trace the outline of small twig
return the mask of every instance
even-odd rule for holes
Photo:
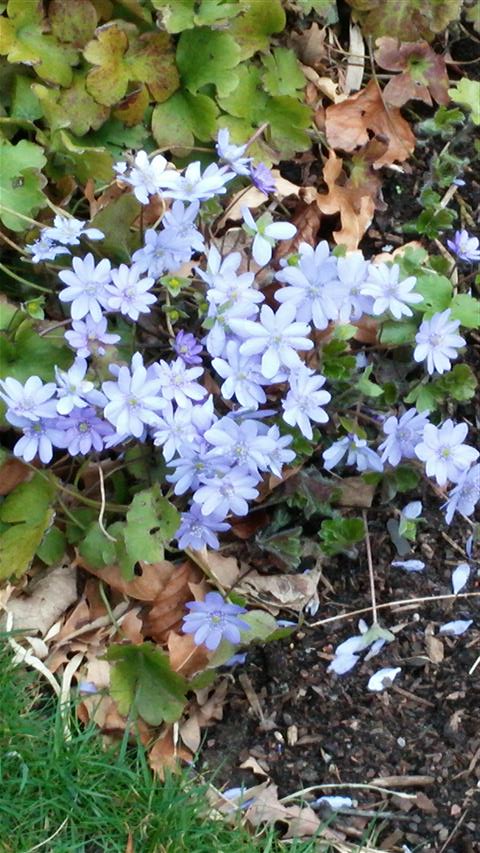
[[[403,776],[395,775],[380,777],[375,778],[372,783],[389,788],[393,786],[398,787],[409,787],[428,786],[435,783],[435,777],[428,775],[407,775]]]
[[[368,526],[368,522],[366,510],[362,510],[362,515],[364,523],[365,533],[365,538],[370,584],[370,590],[372,605],[372,621],[375,626],[378,623],[376,597],[375,586],[375,579],[371,547]]]
[[[100,464],[96,467],[98,468],[100,491],[101,495],[101,505],[98,517],[98,524],[102,532],[107,539],[112,542],[116,543],[117,539],[110,534],[108,532],[104,526],[103,521],[104,514],[106,506],[105,486],[104,485],[103,472]]]
[[[447,849],[450,842],[454,837],[457,833],[462,824],[465,820],[468,814],[469,810],[468,807],[462,814],[440,849],[438,853],[443,853]]]
[[[398,685],[393,684],[391,688],[393,690],[399,694],[404,696],[409,699],[415,701],[428,707],[435,708],[435,704],[426,699],[415,694],[398,686]]]
[[[470,669],[468,673],[468,675],[472,675],[480,663],[480,656],[479,656],[474,663]]]
[[[37,333],[39,337],[43,337],[49,334],[53,331],[59,328],[63,327],[67,325],[71,322],[71,318],[68,318],[62,321],[59,321],[46,328],[41,330]]]
[[[371,790],[390,795],[395,795],[405,799],[415,799],[416,795],[389,789],[385,787],[374,784],[362,783],[330,783],[326,784],[321,784],[312,786],[302,789],[284,797],[278,801],[282,804],[299,798],[306,794],[316,791],[343,789],[348,789]]]
[[[47,844],[58,835],[63,829],[67,823],[69,819],[68,815],[53,834],[43,841],[30,848],[26,853],[33,853],[41,848]]]
[[[470,593],[447,594],[399,600],[384,603],[377,605],[377,611],[381,609],[398,607],[404,605],[415,605],[428,602],[443,600],[476,597],[480,597],[480,592],[468,592]],[[311,628],[321,626],[342,619],[352,618],[363,614],[372,612],[373,607],[367,607],[344,613],[311,623],[305,622],[304,627]]]

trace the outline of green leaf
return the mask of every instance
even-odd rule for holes
[[[261,59],[266,70],[263,76],[263,82],[267,91],[272,95],[287,95],[296,96],[299,89],[303,89],[306,83],[305,77],[300,68],[294,52],[286,48],[275,48]]]
[[[183,677],[172,671],[168,655],[162,650],[148,643],[140,645],[131,645],[111,646],[105,657],[114,663],[111,674],[110,689],[112,697],[115,701],[121,714],[128,715],[132,707],[149,725],[159,725],[163,722],[169,723],[174,722],[180,718],[186,703],[187,682]]]
[[[424,301],[418,305],[418,309],[430,314],[440,312],[446,309],[450,304],[452,292],[452,285],[449,279],[435,273],[428,273],[418,276],[415,291],[422,295]]]
[[[216,105],[212,99],[203,94],[193,95],[185,90],[176,93],[167,101],[155,107],[152,116],[152,132],[155,140],[159,147],[179,146],[188,151],[194,144],[196,138],[202,141],[208,141],[214,137],[216,132],[216,119],[218,111]]]
[[[257,535],[256,540],[257,544],[264,550],[273,554],[283,562],[288,569],[292,570],[298,567],[301,559],[303,550],[301,541],[302,531],[301,527],[293,528],[272,533],[267,530]]]
[[[321,19],[323,24],[327,26],[337,23],[339,19],[338,15],[337,0],[294,0],[296,6],[299,7],[303,15],[308,15],[313,11],[317,17]]]
[[[15,77],[12,94],[11,115],[13,117],[21,118],[34,121],[42,117],[43,111],[41,103],[33,90],[32,79],[17,73]]]
[[[229,27],[229,32],[241,50],[241,59],[247,59],[257,52],[268,49],[272,34],[283,31],[286,21],[286,16],[280,0],[268,0],[268,2],[258,2],[258,0],[246,0],[243,4],[245,11],[232,22]]]
[[[319,534],[322,541],[321,545],[322,551],[328,555],[333,555],[344,551],[348,553],[354,544],[364,538],[365,533],[363,521],[359,518],[335,518],[322,521]]]
[[[66,549],[66,538],[64,533],[58,527],[54,526],[48,530],[36,552],[36,554],[46,565],[50,566],[59,562],[62,558]]]
[[[41,147],[24,139],[14,145],[5,140],[0,140],[0,217],[7,228],[16,231],[23,231],[28,227],[28,223],[13,213],[9,213],[5,208],[12,210],[29,217],[35,216],[40,209],[46,205],[46,199],[42,189],[46,185],[46,180],[40,171],[47,162]]]
[[[97,521],[91,523],[84,537],[79,546],[79,553],[86,561],[90,565],[94,568],[101,568],[107,565],[112,565],[116,563],[116,558],[117,554],[115,544],[107,538],[99,526]]]
[[[30,375],[35,374],[45,381],[51,381],[54,375],[54,365],[64,368],[71,364],[71,353],[62,339],[56,340],[50,336],[41,336],[34,330],[32,319],[24,319],[13,336],[13,342],[8,340],[4,333],[0,333],[0,378],[10,376],[24,383]]]
[[[92,221],[93,226],[102,230],[105,236],[102,246],[107,256],[119,261],[130,262],[130,251],[132,247],[131,226],[139,215],[141,207],[139,203],[132,194],[127,193],[110,202],[107,206],[96,215]]]
[[[196,26],[218,24],[238,15],[242,10],[241,5],[237,2],[228,2],[228,0],[183,0],[152,0],[153,7],[159,11],[162,23],[166,30],[171,33],[178,33]]]
[[[55,514],[51,505],[56,494],[56,483],[52,480],[48,480],[40,474],[35,474],[31,480],[18,486],[8,495],[0,506],[0,520],[4,525],[0,537],[0,579],[12,576],[20,577],[29,567],[37,550],[41,544],[45,533],[52,523]]]
[[[404,320],[401,322],[389,321],[382,323],[380,334],[380,342],[383,344],[389,344],[398,345],[413,342],[419,325],[413,320]]]
[[[42,105],[45,117],[52,131],[67,127],[71,128],[73,133],[81,136],[87,133],[91,128],[95,129],[101,126],[109,114],[109,109],[97,103],[87,92],[85,86],[85,75],[75,71],[71,87],[61,90],[57,90],[38,84],[33,84],[32,89]]]
[[[373,365],[369,365],[356,382],[355,387],[359,390],[361,394],[372,397],[377,397],[383,395],[383,388],[369,379],[373,369]]]
[[[176,56],[177,64],[184,85],[192,94],[196,94],[200,88],[208,84],[215,84],[219,96],[226,96],[236,88],[238,81],[236,68],[240,60],[240,50],[234,39],[229,33],[203,28],[183,32],[179,40]]]
[[[242,642],[247,643],[259,640],[262,641],[268,641],[269,638],[278,631],[278,626],[275,618],[270,614],[263,610],[258,609],[248,610],[247,614],[242,614],[241,619],[249,625],[250,629],[241,631]]]
[[[448,89],[448,94],[452,100],[471,111],[472,122],[476,125],[480,125],[480,82],[463,77],[462,79],[456,82],[455,87]]]
[[[456,294],[450,304],[452,319],[459,320],[462,326],[471,329],[476,329],[480,328],[480,300],[467,294]]]
[[[473,398],[478,384],[477,380],[470,366],[466,364],[456,364],[451,371],[443,376],[435,382],[436,391],[445,399],[453,399],[460,402],[465,402]]]
[[[171,539],[178,528],[180,519],[178,511],[167,499],[162,496],[159,485],[155,484],[150,488],[136,494],[126,515],[126,525],[124,531],[124,539],[127,552],[134,564],[140,560],[149,563],[160,562],[164,556],[164,547]]]

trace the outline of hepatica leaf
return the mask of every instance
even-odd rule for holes
[[[178,33],[196,26],[209,26],[236,16],[243,10],[238,2],[229,2],[229,0],[184,0],[152,0],[153,7],[159,11],[161,20],[168,33]]]
[[[48,481],[40,474],[35,474],[31,480],[16,487],[5,499],[0,508],[0,519],[3,529],[0,535],[0,579],[13,576],[20,577],[29,567],[37,549],[41,544],[45,533],[52,523],[55,515],[52,505],[56,492],[56,487],[53,481]]]
[[[40,171],[47,162],[41,147],[24,139],[14,145],[5,140],[0,141],[0,217],[7,227],[16,231],[23,231],[27,226],[26,221],[3,208],[8,208],[26,216],[34,216],[46,203],[46,199],[42,189],[45,184],[46,180]]]
[[[272,34],[281,32],[285,28],[286,16],[280,0],[268,0],[268,2],[258,2],[258,0],[246,0],[244,5],[245,11],[230,23],[229,31],[240,49],[242,59],[248,58],[258,51],[268,49]]]
[[[67,42],[77,47],[83,47],[93,35],[97,24],[98,16],[96,8],[90,0],[51,0],[48,6],[48,19],[53,34],[62,42]]]
[[[127,551],[134,563],[139,560],[152,563],[162,560],[164,555],[164,545],[170,541],[179,526],[179,514],[173,505],[161,494],[160,487],[156,484],[149,489],[139,492],[133,499],[126,516],[126,524],[124,536]]]
[[[186,682],[183,677],[172,671],[167,653],[147,643],[134,646],[112,646],[106,655],[107,659],[114,662],[111,677],[111,694],[118,706],[119,712],[126,716],[132,707],[150,725],[159,725],[163,722],[173,722],[179,719],[186,703]]]
[[[218,109],[214,101],[209,97],[203,94],[194,95],[187,91],[181,90],[173,95],[165,102],[157,105],[154,109],[152,117],[152,133],[159,147],[171,145],[183,147],[187,150],[192,147],[196,138],[202,141],[207,141],[215,137]]]
[[[185,87],[195,95],[201,87],[214,83],[220,96],[226,96],[235,89],[238,83],[238,75],[236,68],[240,61],[240,50],[233,37],[227,33],[214,30],[204,27],[182,33],[178,44],[176,57],[178,67]]]
[[[264,56],[262,61],[266,70],[263,76],[263,82],[268,92],[272,95],[288,95],[295,96],[298,90],[305,86],[306,81],[293,51],[285,48],[275,48],[272,52]]]
[[[87,90],[98,103],[110,106],[121,100],[126,93],[130,81],[145,83],[154,99],[158,101],[166,100],[178,87],[179,80],[169,35],[165,33],[146,33],[139,37],[129,35],[115,23],[98,31],[97,37],[86,45],[83,56],[95,67],[87,76]]]

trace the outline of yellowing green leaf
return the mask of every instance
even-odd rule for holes
[[[24,231],[27,225],[26,221],[3,208],[8,208],[26,216],[34,217],[41,207],[45,206],[46,200],[42,190],[46,180],[40,171],[46,163],[46,159],[40,146],[23,139],[15,145],[5,141],[0,141],[0,218],[8,228],[17,231]]]
[[[399,2],[380,0],[346,0],[355,11],[359,19],[364,33],[375,37],[384,36],[396,37],[401,41],[417,41],[421,38],[431,41],[434,35],[444,30],[452,20],[459,19],[462,0],[399,0]]]
[[[471,111],[471,117],[474,124],[479,126],[480,122],[480,82],[464,77],[454,85],[456,86],[449,89],[448,94],[453,101],[465,107]]]
[[[272,95],[288,95],[295,96],[298,90],[305,86],[306,81],[293,51],[285,48],[276,48],[270,53],[264,56],[262,61],[266,70],[263,76],[263,82],[268,92]]]
[[[111,675],[110,690],[120,712],[127,716],[132,708],[150,725],[159,725],[163,722],[174,722],[180,718],[186,703],[187,683],[183,677],[172,671],[168,655],[162,650],[148,643],[135,646],[111,646],[107,653],[107,659],[114,662]]]
[[[167,31],[171,33],[178,33],[196,26],[212,25],[236,16],[241,12],[241,5],[237,2],[228,2],[228,0],[183,0],[152,0],[152,5],[160,12],[160,20]]]
[[[285,28],[286,16],[280,0],[268,0],[268,2],[258,2],[258,0],[246,0],[244,12],[232,21],[229,27],[229,31],[240,49],[242,59],[248,58],[258,51],[268,49],[272,34],[281,32]]]
[[[76,47],[83,47],[93,35],[97,24],[98,16],[94,5],[88,0],[51,0],[48,6],[48,20],[53,33],[60,41],[70,43]]]

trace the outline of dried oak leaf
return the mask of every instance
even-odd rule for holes
[[[310,837],[316,834],[320,826],[320,820],[313,810],[307,806],[302,807],[295,805],[287,807],[279,801],[277,786],[272,784],[256,796],[253,803],[247,810],[245,814],[246,821],[253,827],[257,827],[265,823],[272,825],[281,822],[287,824],[288,830],[284,837],[289,838]],[[322,829],[322,837],[337,837],[327,829],[325,834]]]
[[[326,132],[328,144],[333,148],[351,152],[368,143],[372,134],[387,144],[386,149],[372,164],[375,170],[382,166],[405,161],[413,151],[415,146],[415,137],[409,124],[402,116],[399,109],[395,107],[387,109],[380,90],[376,82],[372,79],[364,89],[340,103],[329,106],[326,111]]]
[[[355,250],[371,222],[376,209],[385,209],[381,194],[381,184],[378,176],[374,173],[369,161],[368,151],[378,152],[383,143],[378,140],[372,140],[362,152],[353,157],[349,177],[343,170],[343,160],[331,151],[323,171],[324,180],[328,188],[328,194],[317,194],[317,204],[321,212],[327,215],[340,214],[341,229],[332,233],[336,243],[345,245],[348,250]]]
[[[141,574],[130,581],[125,580],[119,567],[115,565],[106,566],[100,569],[92,567],[82,558],[78,557],[76,561],[76,565],[97,577],[113,589],[134,599],[147,602],[153,602],[160,596],[169,580],[178,569],[173,563],[166,561],[151,564],[140,562],[139,567]]]
[[[439,104],[447,105],[449,101],[448,90],[449,83],[445,60],[439,55],[425,42],[411,42],[399,43],[396,38],[384,37],[377,39],[376,45],[375,59],[379,66],[390,71],[400,71],[401,73],[389,80],[383,91],[384,100],[393,106],[401,107],[410,99],[421,100],[432,106],[432,98]]]
[[[185,603],[192,600],[192,586],[198,583],[203,578],[200,571],[190,560],[178,566],[174,566],[175,570],[155,598],[144,618],[143,623],[144,634],[160,643],[165,642],[170,631],[177,627],[185,613]]]
[[[204,645],[196,646],[191,635],[180,634],[173,631],[169,631],[167,643],[171,669],[176,672],[188,678],[192,677],[196,673],[205,669],[209,661],[209,653]]]
[[[173,727],[169,727],[166,733],[159,738],[149,752],[148,758],[149,764],[153,772],[163,781],[167,770],[171,772],[178,772],[180,759],[189,762],[192,760],[192,753],[174,742],[173,733]]]
[[[300,613],[308,604],[314,600],[317,594],[317,588],[321,572],[320,568],[301,574],[262,575],[254,571],[245,576],[236,586],[236,592],[246,597],[250,601],[260,604],[275,616],[280,610],[287,609]]]

